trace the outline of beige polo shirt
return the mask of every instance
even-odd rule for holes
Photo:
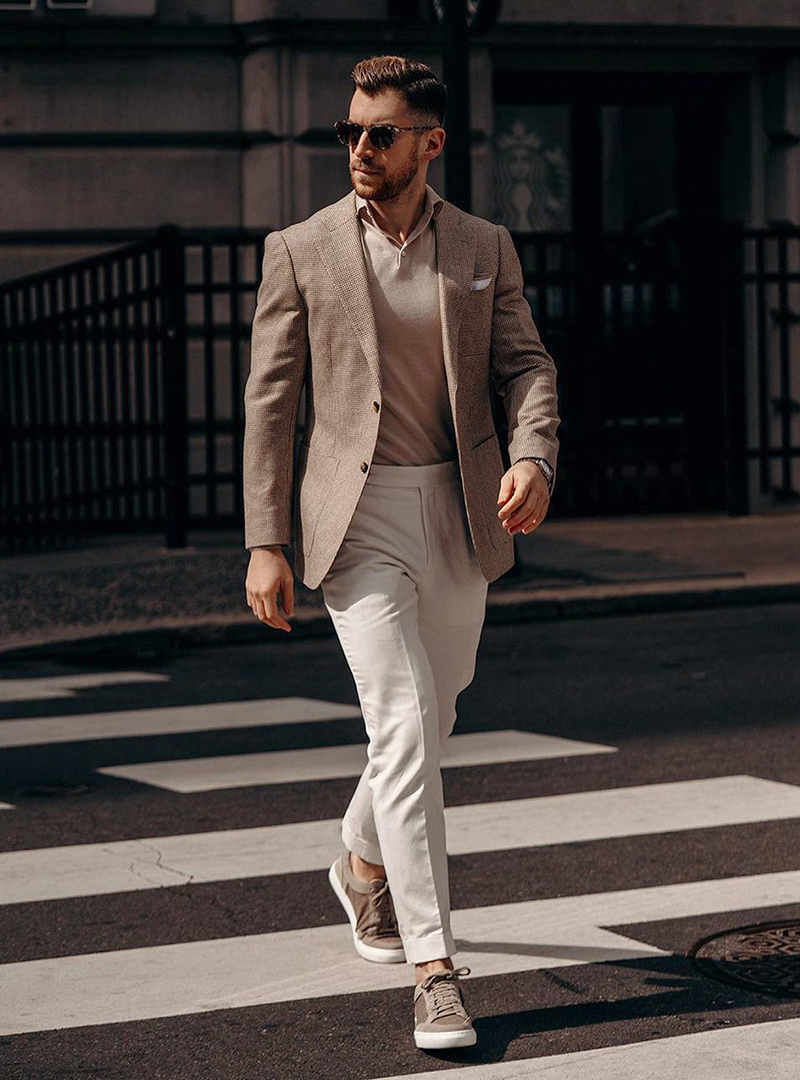
[[[378,338],[382,388],[381,416],[373,461],[378,464],[423,465],[457,458],[457,446],[445,375],[437,272],[435,219],[445,203],[428,183],[424,212],[402,245],[377,224],[367,200],[356,194],[356,206]]]

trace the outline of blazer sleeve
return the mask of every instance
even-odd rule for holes
[[[280,230],[267,234],[264,242],[262,277],[258,290],[251,334],[250,367],[244,390],[243,483],[244,524],[244,545],[248,550],[260,546],[292,544],[292,513],[294,446],[299,399],[304,382],[309,345],[307,309],[298,287],[290,254]]]
[[[520,262],[509,231],[505,226],[499,225],[499,265],[493,304],[491,347],[491,368],[497,389],[502,399],[508,422],[508,449],[511,466],[522,458],[541,457],[551,466],[555,480],[559,441],[556,433],[560,423],[558,412],[557,375],[554,361],[542,343],[523,290],[523,276]]]

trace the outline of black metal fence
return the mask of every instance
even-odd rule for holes
[[[145,241],[0,285],[0,527],[5,551],[68,542],[94,534],[164,528],[168,546],[183,545],[187,527],[241,525],[242,394],[248,368],[250,330],[261,268],[264,233],[183,231],[167,226]],[[746,513],[753,490],[774,503],[797,499],[800,446],[800,297],[800,230],[746,230],[731,225],[711,234],[673,230],[648,235],[608,234],[592,238],[560,233],[515,234],[533,315],[558,368],[562,447],[552,515],[717,509]],[[495,413],[503,436],[504,417],[495,397]]]
[[[0,525],[5,550],[62,542],[110,530],[165,527],[172,542],[179,542],[185,528],[185,321],[183,240],[174,229],[162,229],[157,236],[127,247],[0,285]]]
[[[741,474],[767,505],[794,506],[800,501],[800,228],[769,229],[744,232],[737,273],[742,283],[739,296],[742,312],[742,327],[749,328],[742,340],[742,371],[737,387],[742,396],[740,442],[745,443],[745,429],[752,434],[743,456],[748,464]]]

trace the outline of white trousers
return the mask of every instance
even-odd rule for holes
[[[470,537],[457,460],[418,466],[372,464],[345,538],[321,584],[324,599],[355,682],[368,736],[367,763],[343,818],[341,832],[344,845],[365,860],[385,866],[407,962],[416,963],[454,955],[456,948],[450,925],[450,906],[443,795],[440,764],[442,746],[456,723],[456,696],[471,683],[485,614],[488,583],[481,572]]]

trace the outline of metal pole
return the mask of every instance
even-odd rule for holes
[[[186,298],[185,252],[183,238],[178,226],[168,225],[158,229],[160,260],[162,311],[162,347],[164,402],[163,424],[166,474],[165,479],[166,508],[165,543],[168,548],[185,547],[188,511],[188,438],[187,415]]]
[[[721,344],[723,351],[723,366],[725,409],[725,459],[728,513],[733,516],[750,514],[749,495],[748,458],[745,328],[746,293],[743,222],[735,220],[723,225],[720,246],[720,269],[722,301]]]
[[[444,161],[445,197],[466,212],[471,212],[470,96],[469,73],[469,39],[466,8],[466,0],[443,0],[442,40],[444,81],[448,89],[448,101],[445,127],[447,135],[443,151]]]

